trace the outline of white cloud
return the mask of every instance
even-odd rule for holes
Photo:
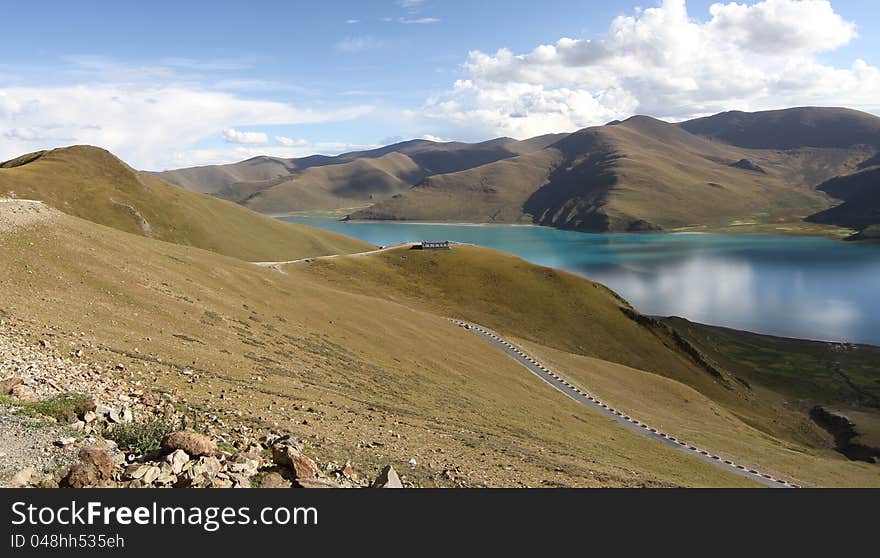
[[[350,53],[355,53],[379,47],[382,44],[378,40],[370,36],[355,36],[353,37],[348,37],[336,43],[335,47],[338,51]]]
[[[403,24],[427,24],[438,23],[441,21],[439,18],[433,17],[411,18],[402,17],[397,20]]]
[[[520,55],[503,48],[492,54],[473,50],[463,66],[467,78],[458,80],[450,90],[428,99],[418,116],[427,117],[447,135],[511,135],[517,137],[572,130],[641,112],[673,120],[731,109],[754,110],[808,104],[846,105],[866,109],[877,108],[880,97],[880,70],[858,59],[850,67],[835,67],[819,61],[814,54],[844,46],[856,36],[856,25],[843,19],[827,0],[765,0],[748,5],[733,2],[712,4],[707,21],[696,21],[689,16],[685,0],[664,0],[657,6],[615,18],[602,38],[563,38]]]
[[[76,143],[97,145],[108,149],[138,168],[156,169],[174,166],[174,159],[168,154],[188,150],[198,142],[235,126],[289,125],[347,120],[359,117],[371,111],[373,107],[363,106],[323,110],[301,109],[286,103],[242,98],[231,94],[176,85],[151,86],[90,83],[66,86],[0,88],[0,129],[9,132],[0,134],[0,160],[8,159],[26,152]]]
[[[240,131],[233,128],[228,128],[222,132],[222,137],[227,143],[246,144],[264,144],[268,143],[268,138],[267,134],[260,132],[250,132]]]
[[[409,9],[410,8],[415,8],[419,7],[423,4],[425,0],[397,0],[397,4],[403,8]]]
[[[298,146],[303,146],[307,144],[306,140],[302,139],[297,140],[289,137],[281,136],[275,136],[275,141],[280,144],[287,147]]]
[[[752,6],[736,3],[714,4],[709,8],[712,19],[709,25],[713,32],[725,34],[728,39],[750,50],[763,53],[777,55],[790,52],[815,52],[831,50],[846,44],[857,36],[855,23],[845,21],[833,8],[829,0],[805,0],[798,2],[787,0],[766,0]]]

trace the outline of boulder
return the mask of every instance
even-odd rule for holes
[[[276,472],[270,472],[263,477],[260,483],[260,488],[291,488],[291,483],[280,474]]]
[[[172,450],[182,450],[191,456],[210,456],[214,454],[216,450],[215,444],[208,436],[187,430],[172,433],[164,437],[162,441],[162,445],[165,449]]]
[[[5,395],[11,394],[14,387],[24,384],[24,379],[17,377],[11,377],[0,381],[0,394]]]
[[[103,485],[112,478],[114,467],[114,460],[105,444],[98,442],[81,450],[78,462],[72,466],[63,482],[66,486],[77,488],[91,487]]]
[[[24,401],[33,401],[37,400],[36,393],[33,388],[24,384],[16,384],[10,389],[9,394],[18,399]]]
[[[372,484],[372,488],[404,488],[396,472],[391,465],[386,465],[381,471]]]
[[[294,478],[299,479],[309,479],[316,478],[319,470],[317,464],[311,459],[303,455],[299,446],[289,440],[272,446],[272,457],[276,465],[289,469],[293,474]]]

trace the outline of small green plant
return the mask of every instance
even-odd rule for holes
[[[120,448],[139,454],[145,454],[157,451],[161,448],[162,439],[167,435],[176,431],[185,429],[186,425],[185,419],[176,420],[167,412],[162,415],[154,415],[138,421],[117,424],[104,433],[104,437],[114,441]]]
[[[94,408],[94,401],[90,396],[74,393],[64,393],[52,397],[48,399],[34,402],[24,402],[5,398],[0,403],[10,404],[21,410],[24,414],[35,417],[44,416],[52,417],[59,422],[68,423],[76,420],[87,411]]]

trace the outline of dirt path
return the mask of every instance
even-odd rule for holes
[[[338,254],[305,258],[295,260],[275,262],[254,262],[255,265],[263,267],[271,267],[276,268],[287,265],[302,263],[311,263],[315,261],[332,259],[342,257],[352,257],[372,255],[400,248],[408,248],[418,244],[414,242],[404,242],[383,247],[378,249],[352,254]]]

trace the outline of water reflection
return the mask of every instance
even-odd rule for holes
[[[700,322],[784,336],[880,344],[880,246],[836,242],[827,239],[756,235],[652,234],[645,235],[587,234],[536,227],[487,227],[376,223],[344,223],[326,219],[290,219],[354,236],[375,244],[387,244],[409,240],[441,239],[473,243],[509,252],[539,264],[573,271],[605,284],[620,293],[643,313],[681,316]]]

